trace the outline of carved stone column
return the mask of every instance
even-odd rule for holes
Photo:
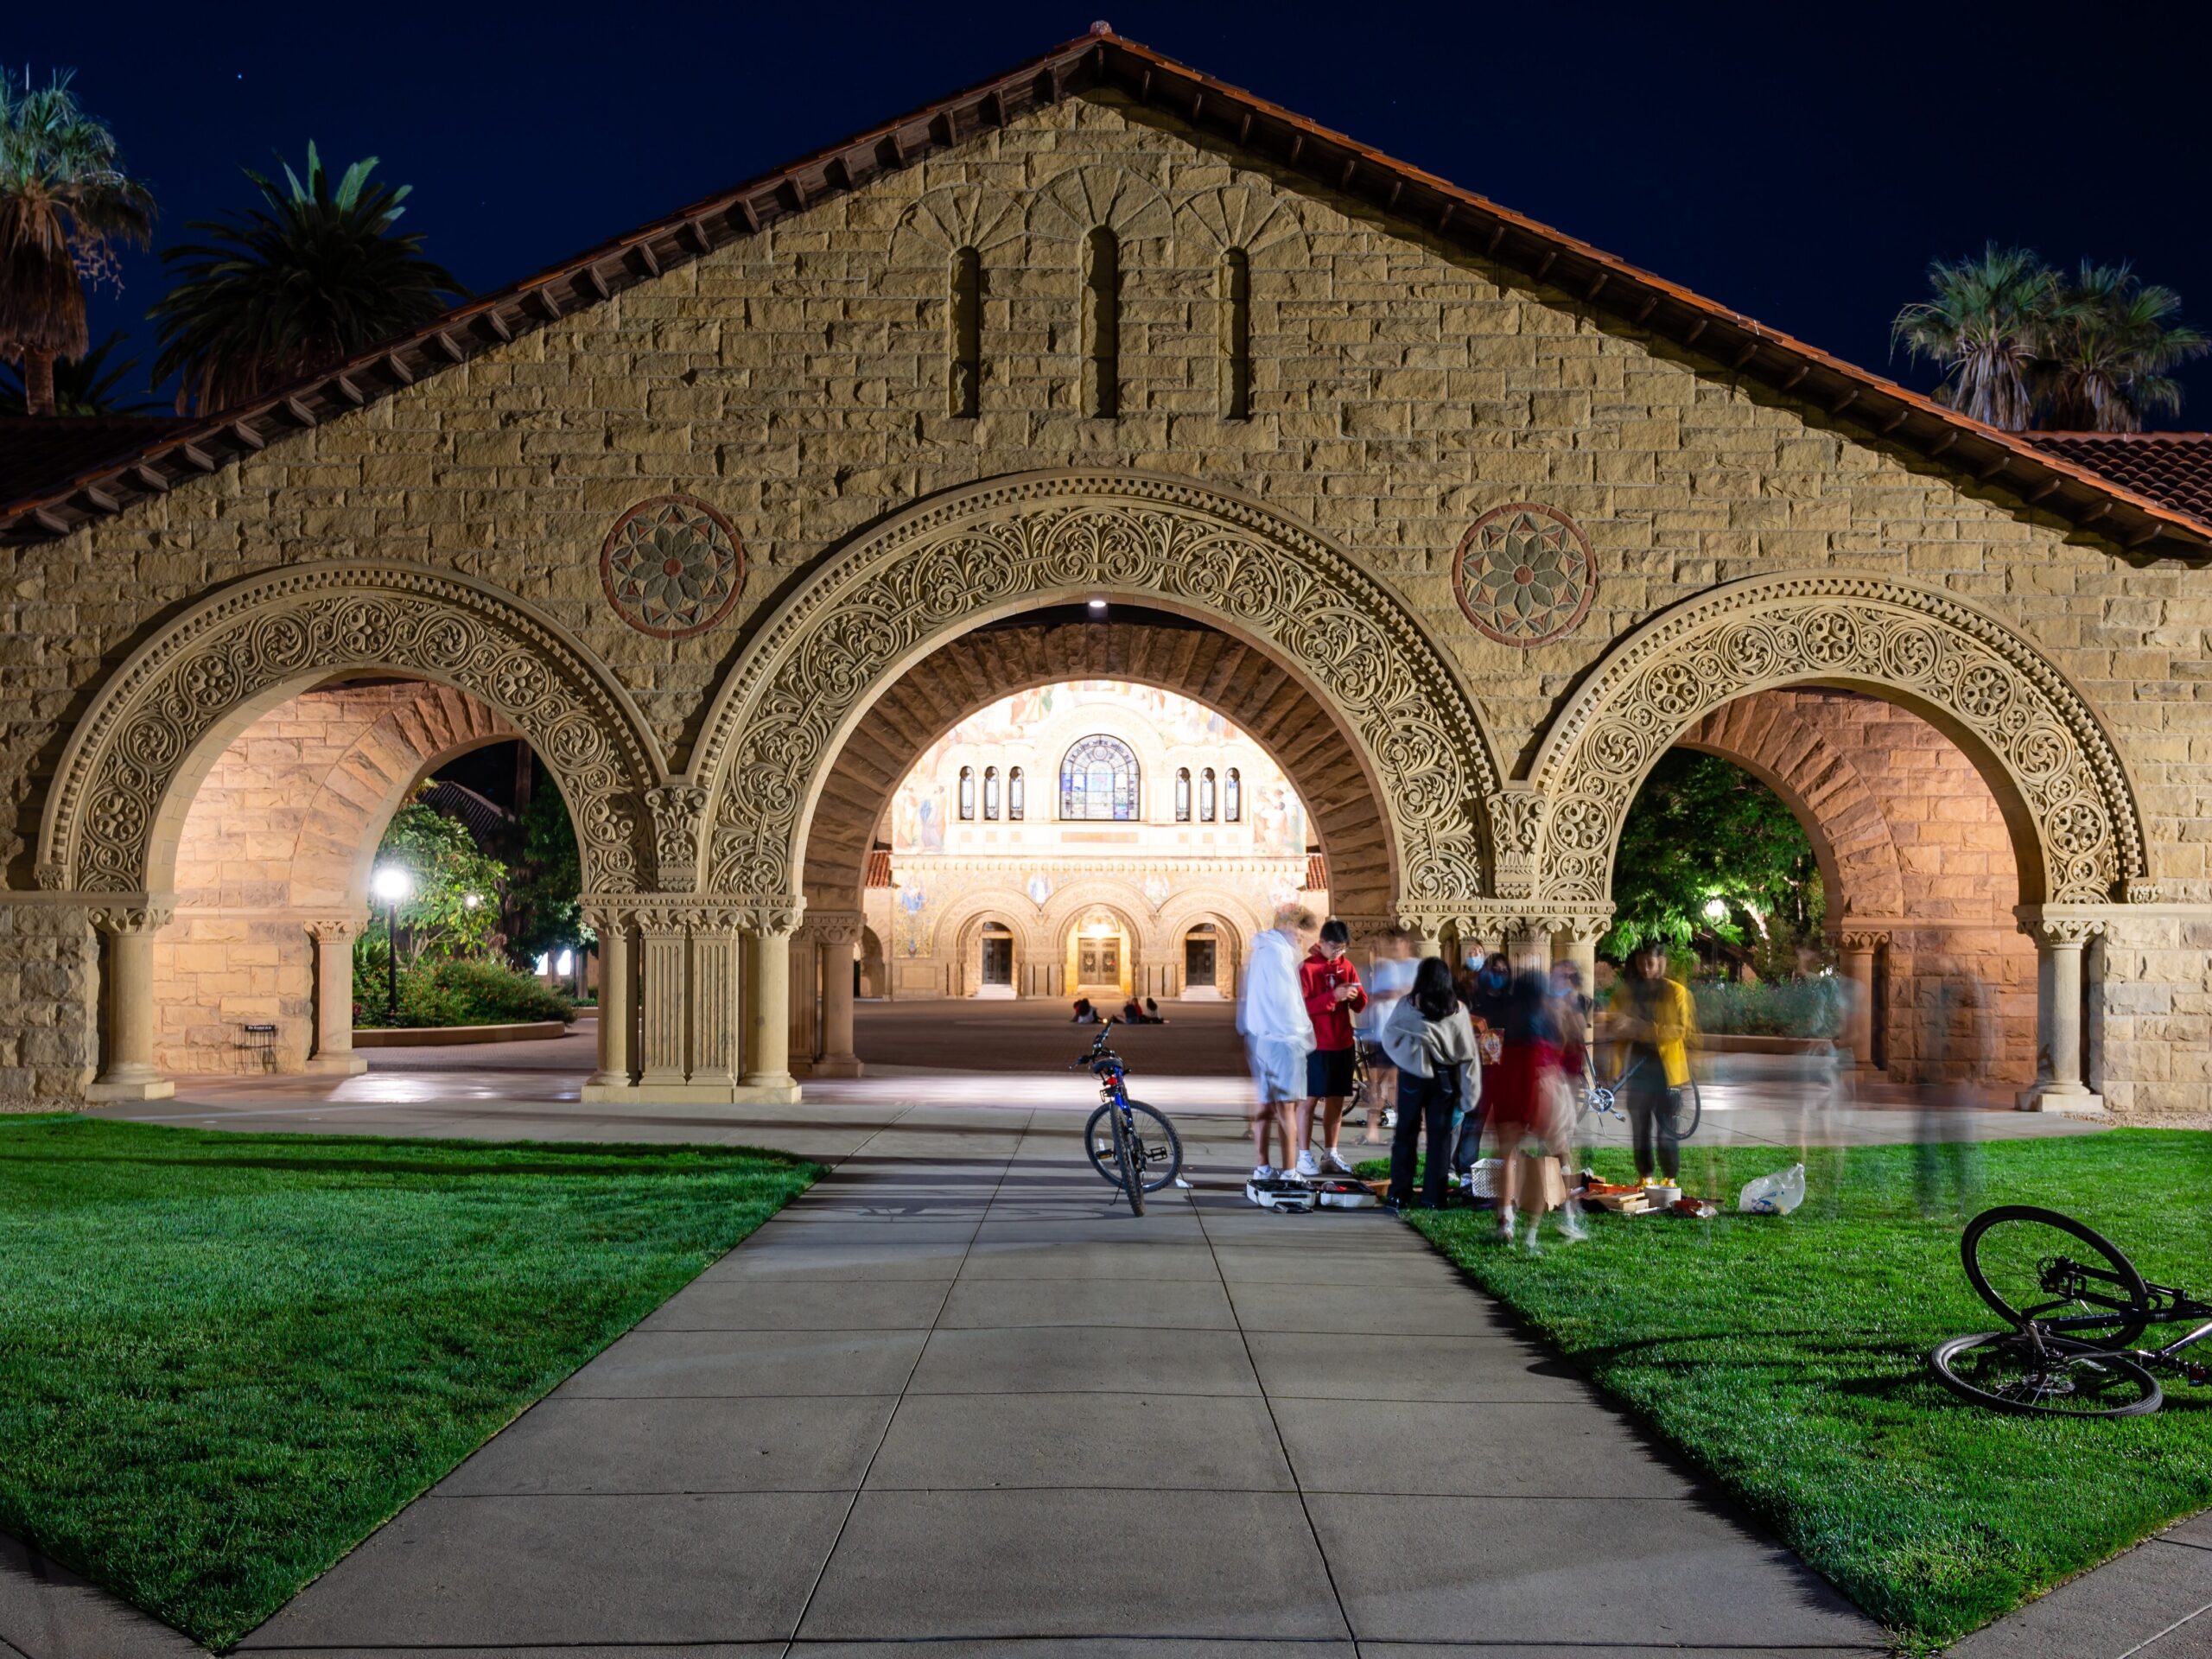
[[[105,1060],[98,1079],[87,1088],[86,1097],[91,1102],[132,1101],[172,1097],[175,1088],[154,1065],[153,936],[173,918],[171,904],[116,905],[92,911],[89,919],[108,939],[105,987],[108,1022]]]
[[[625,907],[613,902],[587,903],[584,914],[597,938],[600,959],[599,986],[599,1052],[597,1071],[584,1086],[583,1099],[591,1100],[626,1098],[633,1090],[632,1036],[636,1021],[630,931],[632,918]]]
[[[807,925],[815,939],[823,965],[823,1056],[814,1063],[814,1076],[852,1078],[863,1073],[854,1046],[854,984],[855,950],[862,938],[865,917],[857,912],[812,912]]]
[[[740,938],[736,918],[725,911],[703,911],[694,917],[690,935],[689,1081],[698,1086],[727,1085],[736,1082],[740,1060],[739,970]]]
[[[2020,1109],[2074,1113],[2101,1112],[2103,1103],[2084,1082],[2082,1009],[2084,949],[2089,940],[2105,931],[2106,921],[2094,915],[2065,912],[2046,906],[2021,908],[2023,930],[2037,944],[2043,988],[2044,1049],[2049,1058],[2049,1075],[2015,1096]]]
[[[1858,1068],[1872,1070],[1874,1066],[1875,969],[1876,952],[1886,942],[1887,935],[1880,931],[1846,931],[1838,937],[1840,971],[1851,986],[1846,1027],[1839,1039]]]
[[[688,1080],[687,1029],[690,998],[689,945],[689,906],[681,901],[641,903],[636,913],[639,938],[639,1089],[647,1090],[682,1087]]]
[[[758,904],[748,912],[743,933],[745,1027],[740,1083],[745,1098],[769,1101],[797,1101],[799,1089],[790,1071],[790,943],[804,907],[802,899]]]
[[[353,952],[359,924],[351,918],[329,918],[307,921],[303,928],[315,943],[315,1025],[313,1052],[306,1063],[307,1072],[327,1075],[357,1075],[367,1071],[367,1060],[353,1050]]]

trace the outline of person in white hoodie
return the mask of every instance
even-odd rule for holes
[[[1237,1014],[1237,1029],[1245,1039],[1257,1097],[1252,1120],[1255,1154],[1255,1181],[1272,1179],[1295,1163],[1294,1105],[1306,1092],[1306,1057],[1314,1047],[1314,1031],[1301,989],[1299,969],[1305,948],[1303,936],[1315,928],[1313,915],[1295,903],[1279,907],[1274,928],[1259,933],[1254,940]],[[1279,1133],[1282,1158],[1281,1166],[1269,1162],[1270,1130]]]
[[[1455,995],[1450,966],[1440,957],[1429,957],[1419,963],[1410,993],[1395,1005],[1382,1029],[1379,1039],[1399,1072],[1398,1116],[1393,1138],[1386,1203],[1400,1208],[1411,1206],[1418,1139],[1426,1127],[1428,1155],[1423,1175],[1423,1202],[1429,1208],[1442,1208],[1457,1119],[1474,1108],[1481,1095],[1481,1070],[1471,1021]]]

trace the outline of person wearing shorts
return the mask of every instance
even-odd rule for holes
[[[1306,1058],[1315,1042],[1313,1027],[1300,989],[1299,953],[1302,936],[1313,927],[1312,914],[1294,903],[1278,910],[1274,927],[1255,936],[1238,1007],[1236,1027],[1245,1040],[1257,1099],[1251,1121],[1255,1141],[1254,1180],[1272,1179],[1280,1169],[1269,1161],[1270,1135],[1279,1135],[1285,1169],[1294,1159],[1294,1109],[1303,1096]]]
[[[1355,1059],[1353,1016],[1366,1008],[1368,996],[1348,953],[1349,929],[1341,919],[1332,918],[1322,925],[1318,940],[1300,968],[1305,1007],[1313,1025],[1314,1046],[1307,1059],[1306,1092],[1297,1109],[1296,1172],[1300,1177],[1351,1174],[1351,1166],[1342,1157],[1338,1143],[1346,1100],[1352,1091]],[[1321,1120],[1322,1148],[1318,1156],[1310,1145],[1317,1108]]]

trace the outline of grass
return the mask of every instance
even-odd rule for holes
[[[233,1643],[345,1552],[810,1184],[814,1167],[771,1153],[698,1147],[506,1143],[225,1134],[70,1117],[0,1118],[0,1525],[210,1647]]]
[[[1685,1188],[1723,1203],[1717,1220],[1595,1216],[1591,1243],[1529,1256],[1498,1245],[1486,1211],[1415,1212],[1411,1218],[1437,1247],[1728,1490],[1910,1649],[1944,1643],[2212,1501],[2212,1391],[2170,1382],[2166,1408],[2152,1418],[2070,1422],[1988,1414],[1953,1397],[1926,1372],[1923,1356],[1941,1338],[2000,1323],[1970,1290],[1958,1262],[1958,1213],[1924,1221],[1916,1195],[1916,1147],[1815,1153],[1807,1206],[1786,1219],[1730,1214],[1742,1182],[1789,1161],[1771,1151],[1698,1147],[1684,1150]],[[2094,1137],[1995,1142],[1974,1154],[1967,1211],[2003,1202],[2037,1203],[2075,1215],[2119,1244],[2148,1278],[2212,1297],[2211,1135],[2126,1129]],[[1628,1179],[1621,1154],[1593,1162],[1610,1179]]]

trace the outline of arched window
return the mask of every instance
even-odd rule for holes
[[[984,775],[983,797],[983,817],[988,821],[996,821],[1000,816],[1000,779],[997,767],[987,767]]]
[[[972,767],[963,766],[959,772],[957,812],[961,821],[972,821],[976,815],[975,775]]]
[[[1221,414],[1225,419],[1242,420],[1249,418],[1250,365],[1249,353],[1249,259],[1243,249],[1231,249],[1225,254],[1220,276],[1221,325]]]
[[[957,417],[975,418],[980,411],[981,330],[982,279],[979,251],[972,247],[963,247],[953,255],[948,320],[950,376],[949,390],[950,413]]]
[[[1224,803],[1225,821],[1234,823],[1241,821],[1241,780],[1239,769],[1231,766],[1225,773]]]
[[[1101,226],[1090,232],[1086,246],[1084,319],[1086,340],[1083,405],[1085,415],[1098,418],[1116,418],[1119,413],[1119,309],[1121,293],[1120,248],[1114,232]]]
[[[1216,773],[1210,766],[1202,771],[1199,782],[1199,817],[1202,822],[1213,822],[1216,817]]]
[[[1192,780],[1189,768],[1178,768],[1174,782],[1174,815],[1176,822],[1185,823],[1190,821],[1192,810]]]
[[[1096,734],[1081,740],[1069,750],[1061,767],[1061,814],[1063,819],[1134,821],[1140,817],[1139,769],[1135,755],[1126,743],[1110,735]]]
[[[1014,766],[1008,772],[1007,795],[1008,817],[1010,821],[1023,821],[1025,815],[1025,786],[1023,769]]]

